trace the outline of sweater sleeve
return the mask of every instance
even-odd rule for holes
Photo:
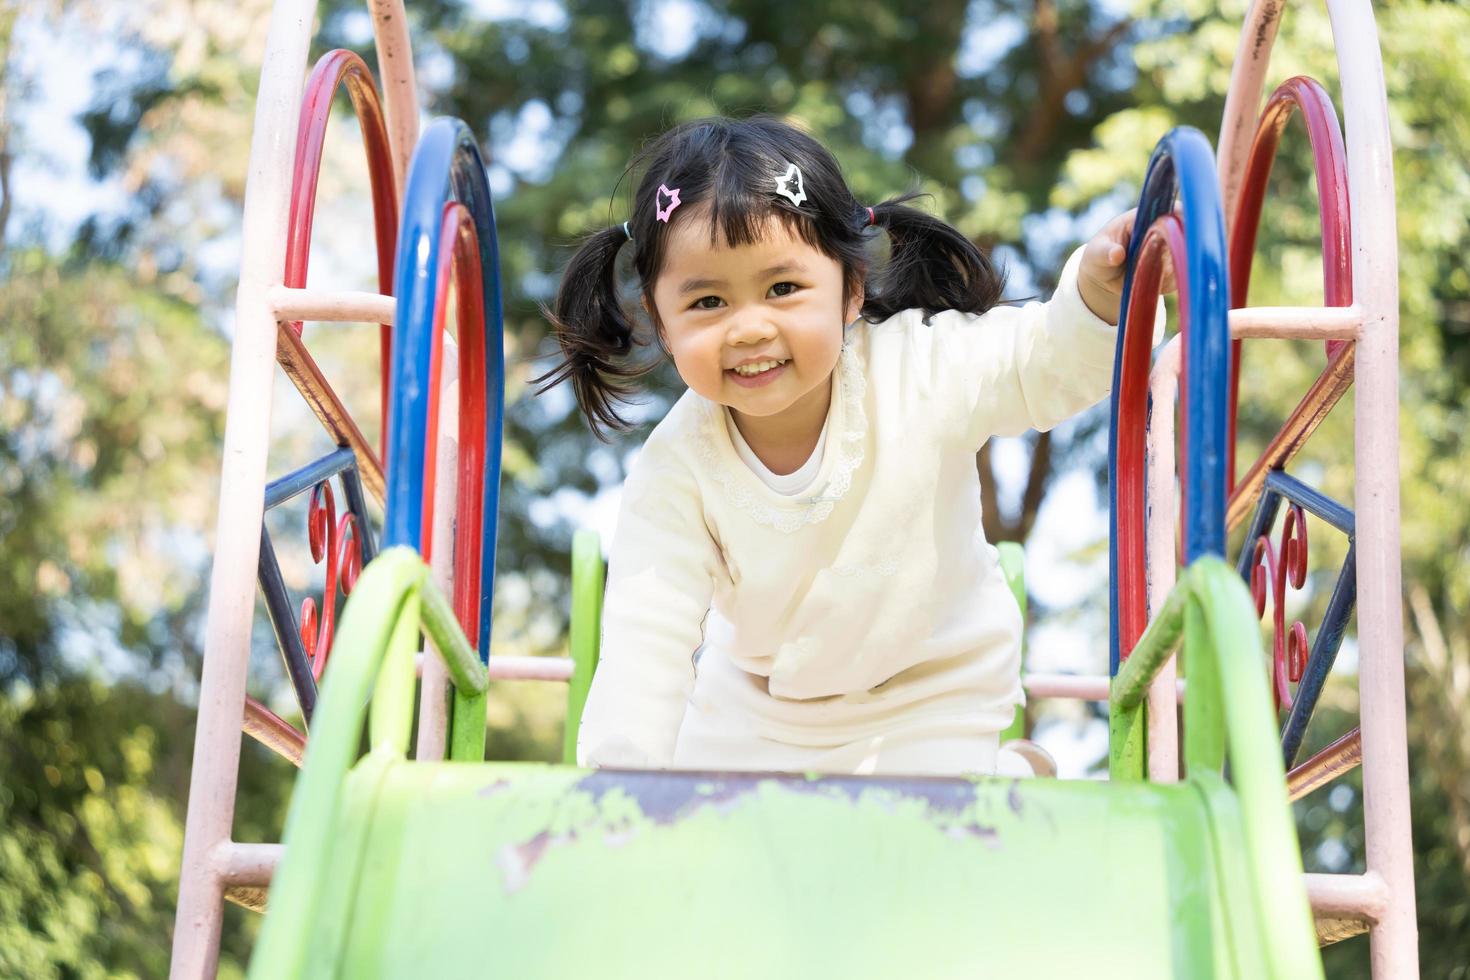
[[[1081,297],[1077,282],[1082,252],[1080,247],[1067,261],[1051,301],[995,308],[980,316],[947,310],[932,317],[934,370],[943,376],[935,386],[946,393],[946,401],[961,411],[957,423],[969,447],[977,450],[991,435],[1015,436],[1029,429],[1047,430],[1100,400],[1110,392],[1117,334],[1116,327],[1094,314]],[[1154,341],[1162,337],[1164,305],[1160,302]]]
[[[694,680],[693,655],[702,640],[703,625],[713,594],[716,571],[723,559],[704,519],[698,489],[691,472],[651,438],[626,481],[611,553],[603,607],[601,656],[585,706],[578,738],[577,762],[585,767],[666,768],[672,764],[675,742]]]

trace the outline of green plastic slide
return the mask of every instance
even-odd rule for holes
[[[416,553],[390,548],[365,570],[345,610],[286,828],[285,847],[251,977],[778,978],[1117,977],[1321,977],[1321,972],[1270,714],[1253,608],[1240,579],[1216,559],[1202,559],[1188,570],[1114,685],[1112,781],[821,777],[608,771],[478,761],[483,754],[484,673]],[[1146,682],[1181,638],[1191,677],[1185,708],[1187,780],[1170,786],[1146,783],[1139,746]],[[456,686],[454,756],[468,761],[421,763],[405,760],[411,723],[412,657],[419,629],[443,652]],[[355,759],[370,693],[369,753]],[[1219,775],[1228,754],[1234,783]]]

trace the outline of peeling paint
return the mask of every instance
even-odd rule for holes
[[[521,844],[507,844],[501,847],[496,856],[496,865],[501,874],[503,891],[507,894],[513,894],[525,887],[535,866],[550,845],[554,842],[551,835],[544,832]]]
[[[758,773],[671,773],[652,771],[594,770],[541,801],[546,808],[544,828],[522,842],[502,845],[494,858],[506,895],[525,888],[539,862],[553,849],[581,841],[597,840],[612,850],[625,847],[655,828],[676,826],[706,811],[727,815],[772,794],[813,795],[853,807],[874,807],[892,814],[907,813],[926,822],[950,840],[977,840],[993,850],[1002,847],[1002,834],[995,822],[995,793],[983,793],[974,781],[933,777],[887,779]],[[1018,817],[1023,811],[1023,790],[1018,780],[1012,780],[1005,794],[1009,810]],[[494,797],[514,784],[500,778],[479,790],[481,797]],[[1053,822],[1043,808],[1047,824]]]

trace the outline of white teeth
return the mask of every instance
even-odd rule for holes
[[[741,376],[752,377],[773,369],[788,362],[784,360],[767,360],[738,366],[732,369]]]

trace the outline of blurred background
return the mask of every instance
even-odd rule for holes
[[[0,1],[0,976],[160,976],[166,973],[187,789],[222,436],[244,179],[269,0]],[[545,369],[548,338],[535,304],[548,298],[578,235],[626,219],[630,187],[619,176],[639,144],[677,121],[713,113],[778,112],[803,122],[834,150],[860,200],[878,201],[916,186],[932,195],[927,205],[1002,258],[1016,299],[1049,292],[1066,253],[1134,200],[1151,146],[1171,126],[1190,123],[1216,139],[1245,0],[931,0],[923,5],[877,2],[418,0],[409,4],[424,111],[463,117],[482,139],[498,213],[510,371],[494,652],[565,652],[569,539],[579,525],[611,531],[622,477],[648,426],[607,446],[592,439],[566,390],[532,398],[527,379]],[[1470,8],[1431,0],[1376,3],[1394,135],[1401,265],[1401,462],[1409,744],[1423,975],[1470,977],[1470,575],[1470,455],[1465,404],[1470,393],[1470,93]],[[1031,606],[1027,654],[1032,670],[1106,671],[1106,406],[1048,434],[993,443],[977,459],[990,537],[1025,542]],[[1253,304],[1321,303],[1319,213],[1303,127],[1291,124],[1271,180],[1250,293]],[[310,284],[373,289],[370,204],[360,138],[344,101],[330,130],[313,242]],[[1321,346],[1261,340],[1247,346],[1242,373],[1242,462],[1252,459],[1324,364]],[[1351,776],[1295,805],[1308,871],[1362,870],[1361,782]],[[502,684],[492,692],[492,755],[551,760],[559,754],[563,691],[558,685]],[[376,441],[377,331],[373,326],[309,325],[307,343]],[[278,840],[295,769],[246,740],[235,832],[239,840]],[[1310,73],[1336,95],[1337,67],[1323,3],[1304,0],[1286,14],[1267,83]],[[1033,729],[1073,778],[1094,774],[1107,746],[1099,710],[1069,703],[1032,706]],[[1292,472],[1352,506],[1351,394],[1295,463]],[[279,375],[269,472],[280,476],[329,448],[316,422]],[[1352,628],[1304,749],[1313,752],[1357,723]],[[299,508],[271,512],[272,531],[296,599],[322,593]],[[1347,545],[1314,522],[1310,580],[1287,608],[1314,629]],[[312,54],[349,46],[375,64],[364,4],[324,1]],[[262,612],[256,629],[250,691],[289,718],[296,709]],[[228,907],[221,976],[239,976],[259,922]],[[1329,977],[1367,977],[1366,935],[1326,950]],[[670,371],[658,376],[640,418],[656,422],[679,389]]]

